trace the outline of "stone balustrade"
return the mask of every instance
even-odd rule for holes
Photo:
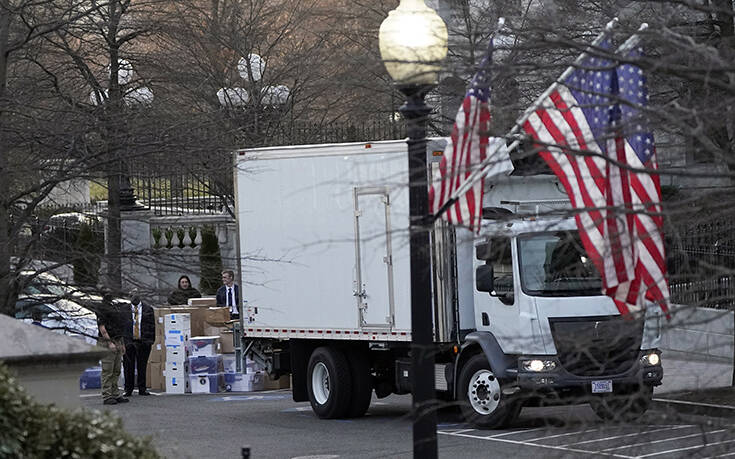
[[[235,221],[228,215],[191,215],[189,216],[158,216],[150,218],[151,238],[151,248],[159,251],[168,250],[198,251],[202,241],[202,231],[206,226],[214,229],[219,245],[227,244],[234,236],[228,229],[228,225],[232,225]]]
[[[236,221],[228,214],[183,215],[179,216],[157,216],[148,211],[124,212],[122,226],[122,249],[123,289],[129,289],[134,287],[146,292],[147,300],[153,304],[164,304],[168,295],[176,287],[178,279],[182,275],[187,275],[195,288],[199,288],[201,273],[201,266],[199,254],[205,228],[214,229],[224,269],[237,269]]]

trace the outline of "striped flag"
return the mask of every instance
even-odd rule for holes
[[[656,174],[652,135],[639,122],[631,132],[627,124],[639,118],[639,105],[645,102],[645,82],[641,70],[629,65],[617,66],[608,59],[586,54],[582,56],[577,65],[562,81],[552,87],[523,123],[523,130],[537,141],[540,154],[563,184],[574,209],[576,221],[584,247],[601,274],[604,292],[613,299],[622,315],[642,309],[643,297],[658,302],[666,313],[668,301],[660,217],[660,187]],[[610,50],[610,40],[605,38],[598,42],[600,50]]]
[[[440,163],[438,175],[432,178],[432,185],[429,193],[430,209],[432,214],[439,215],[450,223],[465,226],[475,231],[479,231],[482,215],[482,203],[484,192],[484,180],[476,180],[468,190],[451,202],[455,193],[467,180],[475,169],[488,158],[490,112],[488,107],[490,93],[488,68],[491,62],[493,44],[491,39],[488,50],[477,73],[472,80],[470,87],[456,116],[450,139],[446,147]],[[504,173],[512,169],[507,149],[492,145],[492,155],[497,156],[486,176]]]
[[[640,109],[648,104],[646,80],[641,68],[628,62],[617,67],[614,90],[619,103],[611,112],[611,122],[616,134],[608,148],[615,153],[615,160],[629,167],[618,174],[624,179],[617,186],[623,191],[620,195],[626,210],[627,226],[633,242],[629,255],[633,266],[634,277],[630,282],[621,284],[608,293],[615,299],[621,310],[634,304],[634,308],[642,303],[641,296],[657,303],[668,316],[669,291],[666,276],[666,268],[662,229],[663,221],[660,204],[661,200],[660,182],[657,170],[654,140]],[[626,61],[636,61],[642,54],[642,48],[635,46],[626,57]]]

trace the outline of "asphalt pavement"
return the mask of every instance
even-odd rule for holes
[[[127,431],[134,434],[151,436],[158,450],[168,458],[240,458],[245,447],[253,458],[412,458],[412,422],[410,418],[411,399],[409,395],[374,399],[366,417],[346,420],[321,420],[314,415],[308,403],[293,403],[290,390],[194,395],[174,395],[158,394],[151,397],[131,396],[131,403],[103,408],[98,390],[81,391],[82,404],[88,409],[104,409],[120,415]],[[437,437],[439,457],[466,458],[507,456],[517,458],[602,456],[628,458],[735,456],[735,391],[732,386],[732,364],[725,362],[706,362],[670,358],[664,360],[664,384],[655,390],[653,407],[638,421],[621,424],[611,424],[600,421],[588,405],[541,408],[524,408],[517,422],[503,430],[478,430],[464,423],[456,409],[446,408],[438,413]]]
[[[654,390],[654,405],[671,409],[683,413],[722,417],[735,418],[735,387],[733,387],[733,366],[731,361],[723,360],[701,360],[682,354],[674,354],[667,359],[665,354],[662,362],[664,369],[663,384]]]

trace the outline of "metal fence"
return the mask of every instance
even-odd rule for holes
[[[233,180],[230,152],[224,151],[218,154],[209,154],[208,164],[194,164],[190,163],[174,164],[165,161],[130,164],[130,181],[140,203],[148,207],[158,215],[176,215],[233,213],[234,197]],[[332,123],[325,125],[297,122],[279,125],[276,129],[271,129],[268,135],[258,140],[254,140],[252,135],[243,137],[240,142],[235,138],[236,148],[247,148],[269,146],[391,140],[405,137],[405,126],[403,122],[368,122],[360,124]]]
[[[722,309],[735,309],[735,230],[735,220],[728,218],[719,218],[708,222],[696,224],[688,224],[669,228],[667,232],[667,264],[672,302],[682,304]]]

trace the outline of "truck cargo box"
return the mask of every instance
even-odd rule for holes
[[[248,300],[244,321],[244,333],[249,337],[368,339],[410,341],[410,305],[407,166],[407,146],[404,140],[382,142],[264,148],[238,151],[236,177],[237,205],[244,298]]]

